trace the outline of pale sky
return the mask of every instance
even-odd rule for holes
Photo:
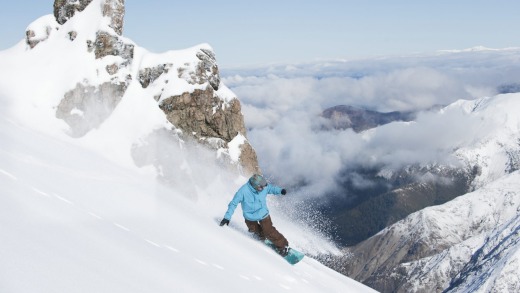
[[[379,56],[427,53],[448,49],[464,49],[476,46],[495,48],[520,47],[518,32],[520,28],[520,0],[442,0],[433,1],[391,0],[328,0],[314,1],[292,0],[265,0],[261,1],[227,0],[218,1],[126,0],[126,14],[123,34],[141,46],[153,52],[161,52],[189,47],[202,43],[209,43],[215,50],[220,67],[252,66],[273,63],[288,63],[314,61],[325,59],[350,59]],[[18,0],[4,2],[0,11],[0,50],[7,49],[23,39],[26,27],[39,17],[53,12],[53,0]]]

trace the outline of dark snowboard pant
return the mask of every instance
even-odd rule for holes
[[[288,246],[288,242],[286,238],[279,232],[276,229],[273,225],[270,216],[267,217],[260,221],[250,221],[246,219],[245,222],[248,228],[249,232],[253,233],[261,240],[265,240],[266,238],[272,242],[277,248],[283,248]]]

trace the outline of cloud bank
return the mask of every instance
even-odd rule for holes
[[[260,68],[223,70],[225,83],[235,92],[241,101],[249,139],[257,151],[262,171],[289,186],[304,186],[307,193],[315,195],[323,194],[336,188],[338,175],[345,169],[357,167],[384,166],[388,168],[397,168],[406,164],[436,162],[454,163],[450,155],[453,150],[494,126],[484,125],[473,116],[457,110],[438,112],[425,111],[435,106],[450,104],[460,99],[474,99],[497,94],[497,89],[502,85],[520,82],[514,78],[520,76],[520,49],[474,51],[472,52],[440,53],[434,56],[413,56],[351,61],[336,61],[289,65],[276,65]],[[396,111],[423,111],[414,123],[394,123],[358,134],[350,130],[340,131],[324,131],[325,120],[319,116],[323,110],[336,105],[352,105],[383,112]]]

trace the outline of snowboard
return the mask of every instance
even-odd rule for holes
[[[290,247],[289,252],[287,256],[283,257],[286,261],[292,265],[294,265],[300,261],[304,258],[304,254]],[[278,254],[278,253],[275,246],[271,241],[266,239],[264,242],[266,245],[272,249]]]

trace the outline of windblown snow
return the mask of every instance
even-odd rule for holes
[[[0,245],[0,291],[5,292],[237,292],[245,290],[249,292],[372,292],[369,288],[325,267],[309,256],[293,267],[267,247],[249,237],[239,216],[235,216],[230,227],[219,227],[218,223],[225,210],[232,189],[215,179],[215,183],[208,187],[208,196],[195,202],[172,190],[157,184],[151,172],[128,168],[105,159],[102,155],[61,139],[47,135],[24,126],[3,110],[0,122],[0,231],[2,238]],[[298,227],[274,215],[275,224],[291,241],[308,235],[299,235]],[[296,241],[292,241],[295,247],[304,250]],[[238,182],[228,182],[235,188]]]

